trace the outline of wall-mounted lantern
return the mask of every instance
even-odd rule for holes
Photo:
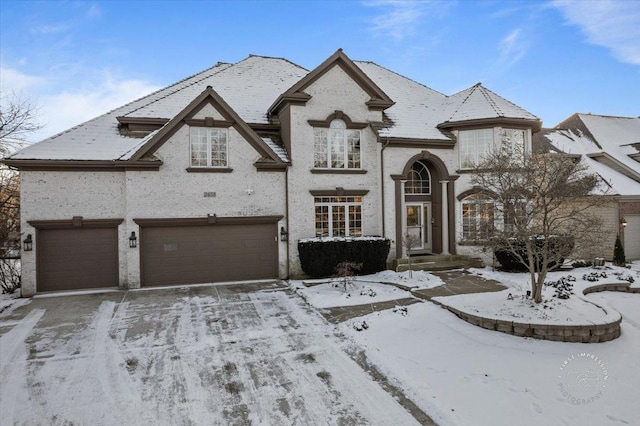
[[[627,226],[627,222],[625,218],[624,217],[620,219],[620,225],[623,229],[624,228]]]
[[[280,234],[280,239],[282,242],[286,242],[288,239],[288,234],[284,227],[281,227]]]
[[[23,241],[23,250],[26,251],[32,251],[32,246],[33,242],[32,238],[32,234],[28,234],[26,238]]]
[[[129,247],[132,248],[136,248],[137,246],[137,238],[135,232],[134,233],[132,230],[131,235],[129,238]]]

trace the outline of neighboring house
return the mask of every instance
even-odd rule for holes
[[[614,195],[614,202],[608,207],[601,208],[601,212],[606,233],[600,244],[593,247],[595,255],[611,260],[616,237],[619,233],[624,246],[626,258],[630,260],[640,259],[640,117],[622,117],[586,114],[575,114],[551,129],[544,129],[535,136],[534,145],[544,146],[551,143],[551,150],[580,155],[592,173],[598,174],[606,184],[610,193]]]
[[[541,129],[540,119],[478,84],[449,97],[371,62],[352,61],[340,49],[311,72],[284,59],[253,56],[234,64],[220,64],[16,153],[3,161],[21,172],[23,238],[31,236],[33,251],[22,252],[22,295],[27,296],[40,291],[101,286],[131,288],[143,286],[286,277],[302,274],[297,251],[297,241],[309,237],[384,235],[392,241],[389,262],[405,256],[401,242],[406,233],[418,235],[421,244],[411,252],[427,254],[477,254],[478,236],[493,216],[487,213],[488,200],[469,185],[471,170],[494,141],[531,147],[532,133]]]

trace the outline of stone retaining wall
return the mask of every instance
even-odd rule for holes
[[[501,332],[522,337],[529,337],[544,340],[583,343],[596,343],[610,341],[620,336],[620,325],[622,318],[619,314],[615,320],[601,324],[573,325],[529,324],[503,320],[486,318],[464,312],[444,304],[440,301],[433,299],[431,301],[447,309],[460,318],[474,325],[487,329]],[[635,293],[640,293],[640,288],[630,287],[630,283],[613,283],[596,285],[585,289],[582,294],[605,291],[615,291]]]

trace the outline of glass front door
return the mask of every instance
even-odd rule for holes
[[[418,243],[412,247],[412,252],[421,251],[431,251],[432,247],[431,238],[431,202],[425,202],[423,203],[407,203],[406,205],[405,234],[414,236]]]

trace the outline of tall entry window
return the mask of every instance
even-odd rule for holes
[[[315,225],[317,237],[354,236],[362,236],[362,197],[314,197],[315,211]]]
[[[314,128],[314,167],[321,168],[351,169],[361,167],[360,150],[360,140],[361,134],[360,130],[347,129],[346,123],[338,118],[331,121],[329,128]]]
[[[409,172],[407,181],[405,184],[405,194],[430,195],[431,193],[431,177],[427,167],[422,161],[416,161]]]

